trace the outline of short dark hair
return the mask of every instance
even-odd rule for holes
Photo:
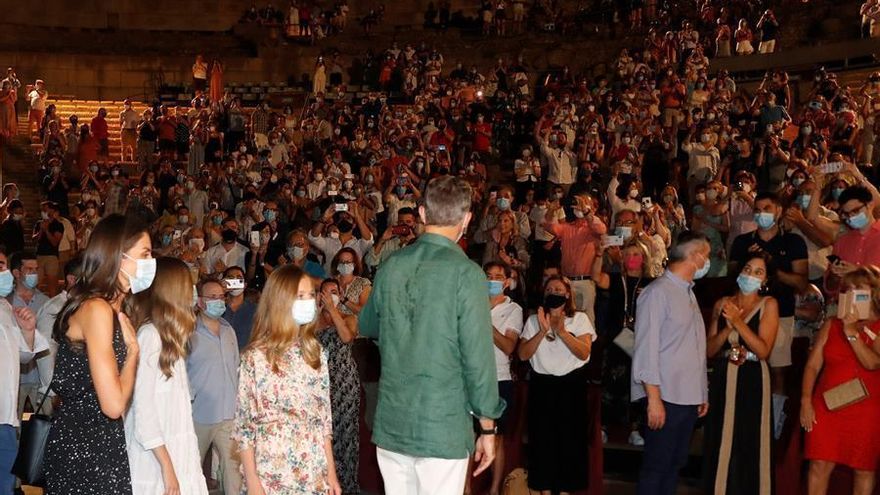
[[[843,205],[851,200],[855,200],[867,204],[873,200],[873,196],[869,190],[869,189],[861,185],[854,185],[845,189],[840,195],[838,199],[838,204]]]
[[[690,247],[695,243],[701,242],[709,244],[709,239],[705,234],[696,231],[688,230],[679,234],[674,245],[669,251],[668,256],[668,261],[670,263],[683,261],[691,253]]]
[[[9,270],[15,270],[20,269],[22,265],[24,260],[36,260],[37,258],[35,252],[28,250],[22,250],[11,254],[9,258]]]
[[[413,208],[409,207],[403,207],[399,209],[398,209],[397,213],[398,217],[402,216],[403,215],[411,215],[417,218],[417,214],[415,210]]]
[[[505,263],[493,261],[489,261],[483,265],[483,271],[486,272],[493,268],[501,268],[507,278],[511,276],[511,270],[510,266]]]
[[[455,176],[442,176],[431,180],[428,184],[424,197],[425,219],[428,225],[449,227],[460,224],[471,208],[472,188],[466,180]]]
[[[10,202],[7,208],[9,211],[14,210],[18,208],[23,208],[23,203],[19,199],[15,199],[11,201]]]
[[[781,205],[782,203],[779,195],[774,192],[768,191],[764,191],[757,193],[753,203],[763,200],[769,200],[777,205]]]

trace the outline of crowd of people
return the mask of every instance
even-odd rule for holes
[[[711,51],[689,21],[664,36],[652,29],[642,46],[623,51],[606,74],[591,77],[564,69],[536,85],[523,58],[486,69],[450,67],[438,49],[395,46],[374,55],[377,91],[355,100],[327,79],[320,59],[312,97],[303,108],[273,108],[268,100],[247,110],[233,93],[200,92],[189,108],[154,105],[139,115],[128,103],[121,113],[122,157],[110,156],[105,109],[86,125],[54,111],[41,80],[31,90],[29,120],[44,146],[40,176],[46,198],[38,211],[26,211],[14,184],[4,184],[0,206],[0,320],[2,324],[0,432],[11,446],[24,408],[57,406],[45,464],[48,492],[148,493],[177,486],[181,494],[207,491],[202,461],[211,451],[226,493],[358,493],[359,410],[376,410],[372,429],[386,486],[412,486],[392,473],[417,457],[454,459],[474,449],[467,411],[479,417],[480,471],[493,461],[490,494],[500,492],[506,445],[515,380],[529,380],[527,415],[529,487],[545,493],[585,489],[591,430],[584,419],[600,413],[608,434],[645,447],[640,493],[672,493],[698,417],[705,416],[705,486],[714,493],[770,493],[772,446],[800,423],[806,432],[810,493],[823,493],[836,463],[855,469],[856,493],[871,494],[880,457],[880,431],[872,419],[880,408],[880,345],[875,339],[880,311],[879,193],[873,185],[875,120],[880,108],[880,73],[871,74],[860,88],[841,87],[834,73],[819,69],[803,102],[795,101],[787,72],[771,70],[753,93],[743,90],[726,71],[708,72]],[[486,332],[458,338],[471,361],[431,373],[418,373],[464,351],[450,348],[449,310]],[[379,391],[362,380],[352,349],[377,340],[383,357]],[[823,397],[855,379],[867,393],[833,408]],[[709,295],[732,289],[702,317],[693,288],[696,279]],[[0,493],[11,491],[13,450],[0,450]],[[866,309],[836,316],[837,302],[868,293]],[[585,391],[600,382],[602,411],[590,407]],[[197,59],[192,76],[207,88],[207,63]],[[33,223],[34,252],[25,248],[26,222]],[[769,10],[759,20],[765,33],[777,22]],[[386,91],[402,87],[405,99],[391,102]],[[452,494],[465,477],[447,477]],[[442,421],[431,415],[449,409]]]
[[[307,39],[313,44],[327,37],[342,33],[349,26],[350,7],[345,0],[335,1],[330,7],[322,7],[318,2],[291,0],[286,9],[282,7],[276,8],[270,3],[259,9],[255,3],[242,15],[240,22],[246,24],[255,24],[269,28],[282,28],[285,37],[290,40]],[[384,4],[378,4],[356,19],[365,34],[369,34],[373,28],[381,22],[384,16]]]

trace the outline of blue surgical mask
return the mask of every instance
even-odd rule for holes
[[[270,222],[274,221],[276,218],[276,214],[274,210],[266,210],[264,214],[264,217],[265,221]]]
[[[226,310],[226,306],[225,301],[221,300],[208,300],[205,304],[204,314],[212,319],[218,319],[224,314]]]
[[[841,188],[837,187],[839,188],[833,188],[831,191],[832,197],[834,200],[838,200],[840,195],[841,195],[845,188]]]
[[[139,259],[135,259],[124,253],[123,256],[136,261],[136,270],[135,275],[131,275],[123,270],[121,271],[129,278],[130,284],[130,289],[133,295],[150,287],[156,275],[156,258]]]
[[[6,297],[12,292],[14,284],[14,278],[11,271],[7,269],[7,270],[0,272],[0,297]]]
[[[858,214],[850,217],[846,220],[847,225],[851,228],[855,230],[859,230],[867,226],[869,222],[866,212],[864,210]]]
[[[496,201],[496,205],[498,209],[504,211],[510,209],[511,205],[511,203],[510,199],[501,197],[503,198],[498,198]]]
[[[762,212],[754,214],[754,219],[757,224],[761,229],[765,230],[770,229],[774,225],[776,221],[774,215],[768,212]]]
[[[759,290],[762,284],[761,280],[755,277],[742,273],[737,277],[737,283],[741,292],[744,294],[751,294]]]
[[[308,324],[314,321],[317,314],[317,307],[315,299],[309,299],[301,300],[299,299],[294,301],[292,308],[292,316],[295,322],[299,325],[303,325]]]
[[[169,246],[172,240],[172,235],[170,234],[164,234],[162,237],[161,242],[163,246]]]
[[[694,276],[694,280],[703,278],[709,271],[711,267],[711,262],[707,257],[705,264],[695,272]]]
[[[488,280],[487,283],[489,296],[494,297],[502,294],[504,290],[503,284],[504,285],[503,281],[492,280]]]
[[[24,281],[24,285],[29,289],[34,289],[37,287],[39,279],[39,275],[35,273],[25,274]]]
[[[798,196],[797,201],[798,205],[800,206],[802,210],[807,210],[811,203],[812,197],[812,196],[807,194],[803,194],[803,195]]]

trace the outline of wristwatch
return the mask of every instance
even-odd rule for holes
[[[857,335],[846,335],[846,339],[851,343],[857,341],[858,339]]]
[[[482,435],[497,435],[498,433],[498,429],[497,425],[495,425],[490,429],[485,429],[481,426],[479,430],[479,434]]]

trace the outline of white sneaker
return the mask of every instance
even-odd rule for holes
[[[629,436],[628,443],[634,446],[640,446],[638,447],[644,446],[645,442],[641,434],[637,431],[632,431]]]
[[[603,445],[607,444],[608,440],[608,437],[607,432],[603,427],[602,432],[602,443]]]

